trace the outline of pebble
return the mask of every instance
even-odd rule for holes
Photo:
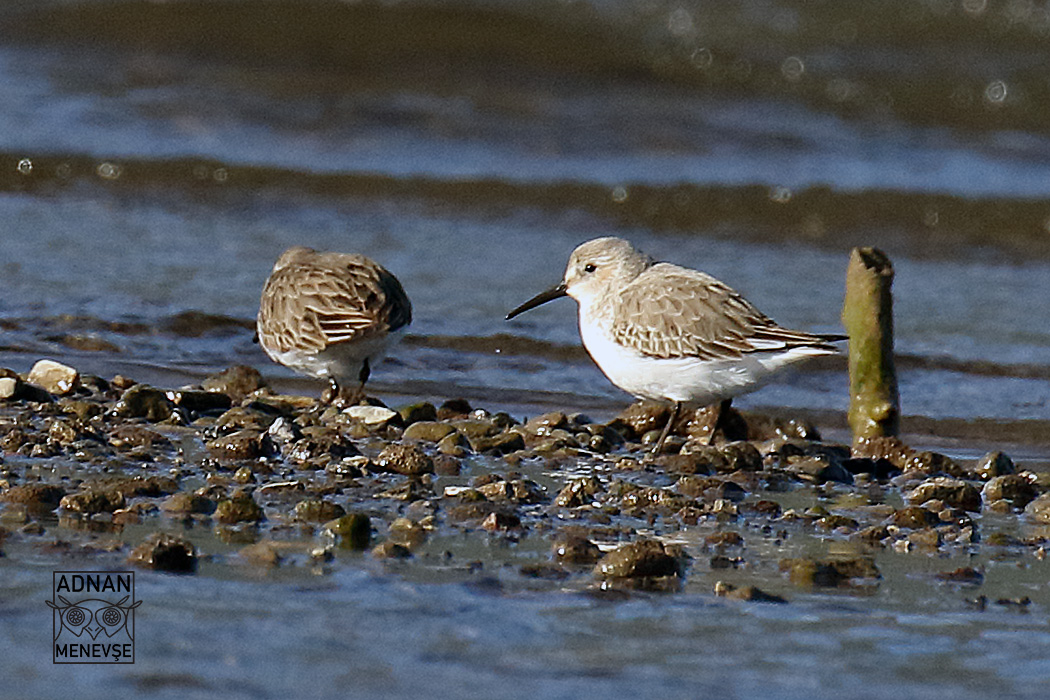
[[[35,363],[27,376],[28,382],[41,388],[53,395],[60,396],[70,393],[77,385],[80,376],[76,369],[52,360],[42,359]]]
[[[198,555],[195,547],[185,539],[165,533],[152,533],[142,543],[133,549],[127,560],[129,564],[151,569],[176,573],[193,573],[197,570]]]

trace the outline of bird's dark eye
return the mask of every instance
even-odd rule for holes
[[[583,269],[584,269],[585,273],[593,273],[596,269],[596,265],[592,263],[588,263],[590,264],[585,265]]]

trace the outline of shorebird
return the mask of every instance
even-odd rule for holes
[[[296,245],[285,251],[277,260],[263,290],[257,320],[257,337],[263,349],[272,360],[302,374],[328,380],[329,388],[321,398],[330,401],[340,397],[341,384],[357,379],[359,385],[353,399],[359,401],[371,370],[399,338],[412,318],[411,303],[396,277],[380,265],[363,255],[323,252]]]
[[[758,388],[780,369],[812,357],[837,353],[832,343],[846,336],[813,334],[781,327],[731,288],[708,274],[665,262],[657,262],[622,239],[604,236],[581,244],[571,254],[562,282],[518,306],[507,315],[508,320],[530,309],[565,295],[578,301],[580,337],[588,353],[612,383],[638,398],[673,403],[671,415],[652,451],[658,454],[684,403],[707,405],[722,401],[722,414],[731,398]]]

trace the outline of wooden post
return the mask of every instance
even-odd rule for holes
[[[848,417],[855,447],[866,439],[899,435],[900,408],[893,350],[892,284],[894,273],[892,264],[885,254],[876,248],[853,248],[846,278],[846,290],[842,320],[849,338],[850,407]]]

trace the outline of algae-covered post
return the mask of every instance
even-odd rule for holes
[[[892,282],[894,273],[892,264],[883,251],[863,246],[852,251],[846,279],[846,289],[842,320],[849,338],[850,406],[848,416],[854,444],[869,438],[898,435],[900,408],[893,352]]]

